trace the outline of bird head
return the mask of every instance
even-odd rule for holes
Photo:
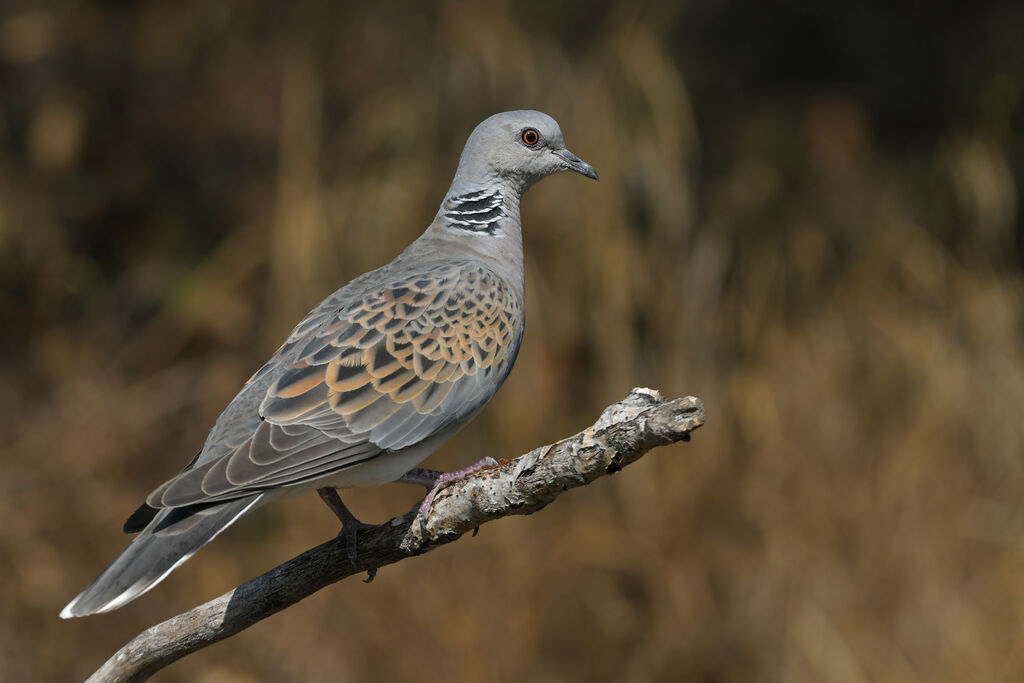
[[[553,118],[539,111],[519,110],[495,114],[479,124],[469,137],[460,160],[456,181],[462,180],[467,184],[484,184],[489,180],[496,178],[524,190],[535,182],[549,175],[564,171],[572,171],[596,180],[598,175],[595,169],[566,148],[560,127]]]

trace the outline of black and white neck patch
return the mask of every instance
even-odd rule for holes
[[[499,188],[478,190],[448,198],[444,205],[444,215],[447,226],[451,228],[494,235],[498,229],[498,224],[501,219],[507,217],[504,207],[504,197]]]

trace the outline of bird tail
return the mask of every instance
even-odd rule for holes
[[[59,616],[66,619],[114,610],[135,599],[157,584],[192,555],[260,501],[265,494],[257,494],[248,497],[217,504],[160,510],[120,556],[80,594],[63,609]]]

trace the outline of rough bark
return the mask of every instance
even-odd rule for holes
[[[350,561],[343,542],[333,539],[313,548],[213,600],[149,628],[124,646],[87,680],[92,681],[142,681],[169,664],[197,650],[228,637],[342,579],[363,572],[375,573],[376,569],[431,550],[448,543],[490,521],[512,514],[528,515],[541,509],[563,492],[620,470],[654,447],[688,439],[690,432],[704,424],[704,406],[695,396],[665,401],[656,390],[637,388],[623,400],[606,408],[595,424],[576,435],[475,474],[438,493],[424,525],[417,519],[416,508],[383,524],[359,531],[356,562]]]

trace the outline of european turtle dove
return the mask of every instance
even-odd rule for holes
[[[115,610],[150,589],[243,514],[282,495],[316,489],[341,519],[351,555],[359,522],[345,509],[335,489],[403,481],[425,484],[430,490],[420,509],[424,516],[438,490],[474,468],[444,475],[416,466],[478,413],[508,376],[519,350],[524,326],[524,273],[519,200],[531,184],[548,175],[568,169],[597,180],[596,170],[566,149],[559,126],[552,118],[538,111],[512,111],[491,116],[476,127],[466,143],[453,182],[435,218],[423,234],[389,264],[354,279],[312,310],[268,361],[242,388],[217,420],[200,453],[178,475],[156,488],[125,524],[125,532],[141,531],[124,553],[60,613],[65,618]]]

